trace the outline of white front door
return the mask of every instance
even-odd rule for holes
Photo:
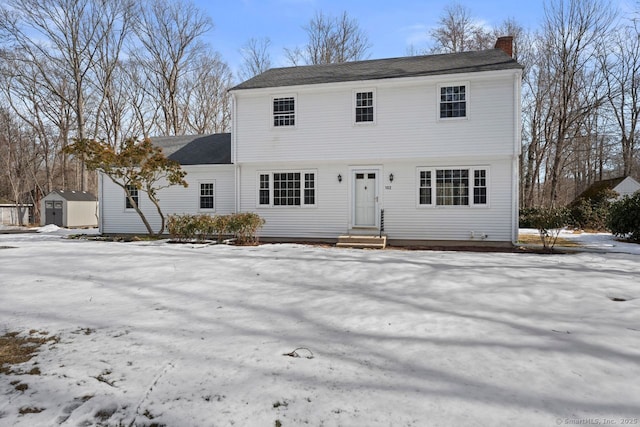
[[[354,171],[354,227],[375,227],[377,224],[376,218],[377,194],[377,171]]]

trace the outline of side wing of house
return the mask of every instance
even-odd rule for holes
[[[239,210],[258,212],[266,221],[261,236],[279,238],[317,238],[334,239],[343,234],[386,234],[391,242],[432,241],[476,241],[513,242],[517,237],[518,158],[520,147],[520,68],[489,71],[257,88],[234,90],[234,137]]]
[[[165,216],[172,214],[229,214],[235,212],[235,203],[234,166],[229,164],[217,165],[205,164],[207,165],[187,165],[182,167],[187,173],[186,180],[190,186],[186,188],[179,186],[172,186],[159,191],[160,205]],[[99,179],[100,207],[100,232],[106,234],[145,234],[147,231],[140,217],[135,210],[128,206],[124,190],[119,186],[115,184],[106,176],[101,174]],[[139,205],[155,232],[160,226],[160,220],[155,207],[141,190],[137,195]]]

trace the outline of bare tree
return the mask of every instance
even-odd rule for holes
[[[640,113],[640,34],[637,21],[633,21],[632,23],[624,26],[617,32],[613,34],[608,44],[601,53],[601,65],[605,76],[606,86],[606,94],[611,114],[615,120],[616,125],[616,133],[620,135],[620,147],[622,158],[622,174],[628,176],[632,171],[637,161],[637,144],[636,133],[639,125]]]
[[[40,69],[39,75],[52,92],[71,107],[74,112],[76,137],[80,139],[86,138],[88,82],[90,71],[94,65],[100,48],[107,40],[106,35],[108,31],[120,18],[120,0],[106,2],[99,0],[9,0],[6,6],[0,8],[0,31],[18,49],[23,53],[22,57]],[[66,73],[72,90],[68,92],[58,92],[59,84],[51,80],[45,67],[52,66]],[[87,185],[83,161],[80,173],[80,186],[83,191]]]
[[[454,3],[445,7],[443,15],[440,18],[436,27],[430,31],[430,35],[434,42],[434,45],[431,50],[434,53],[453,53],[484,49],[493,47],[495,40],[492,33],[485,30],[472,16],[470,9],[458,3]]]
[[[19,121],[24,132],[28,132],[37,157],[32,160],[32,173],[34,177],[38,176],[38,188],[40,193],[46,194],[56,187],[66,188],[67,184],[74,186],[68,174],[67,157],[60,153],[60,149],[69,139],[74,120],[70,105],[55,94],[60,93],[68,93],[70,85],[64,73],[52,66],[36,65],[32,62],[16,59],[16,55],[7,54],[0,72],[0,91],[13,114]],[[40,73],[43,68],[47,71],[48,83],[44,84]],[[57,89],[53,92],[48,86],[56,81]]]
[[[35,160],[34,146],[30,142],[29,138],[19,127],[14,118],[8,110],[0,109],[0,167],[2,180],[8,185],[12,200],[18,207],[18,216],[20,225],[23,225],[23,217],[24,205],[30,201],[30,192],[34,178],[31,172],[31,166]]]
[[[327,16],[321,12],[317,12],[307,25],[303,27],[309,37],[306,46],[289,49],[285,49],[285,54],[292,65],[307,64],[320,64],[339,63],[367,59],[367,53],[371,46],[367,36],[355,19],[351,19],[345,11],[338,17]]]
[[[271,67],[271,61],[269,53],[271,43],[270,38],[267,37],[263,38],[250,38],[242,47],[240,51],[243,59],[243,62],[239,71],[238,74],[241,80],[247,80],[265,71]]]
[[[552,0],[549,4],[545,4],[545,17],[542,31],[543,39],[543,47],[548,53],[548,71],[552,88],[551,92],[555,98],[555,105],[552,111],[554,121],[545,138],[553,145],[553,154],[549,164],[550,177],[549,200],[552,205],[557,203],[560,182],[566,165],[567,149],[571,140],[577,133],[577,127],[591,109],[597,107],[599,100],[592,98],[596,90],[582,91],[590,97],[579,99],[580,84],[597,81],[586,77],[591,73],[595,67],[596,54],[603,39],[610,27],[614,17],[609,5],[597,0]]]
[[[130,128],[130,135],[136,135],[148,138],[156,128],[156,124],[161,113],[159,104],[154,99],[155,91],[149,80],[147,71],[143,65],[134,60],[129,60],[121,63],[120,68],[121,72],[120,79],[122,82],[122,87],[127,89],[128,113],[131,117]]]
[[[122,69],[122,55],[124,47],[132,31],[133,23],[134,3],[130,0],[122,0],[115,2],[110,2],[104,6],[108,10],[98,29],[103,35],[103,43],[98,44],[95,63],[92,69],[92,78],[91,82],[95,92],[95,111],[92,115],[94,124],[93,135],[105,140],[115,147],[125,141],[125,135],[129,134],[131,127],[127,116],[128,90],[122,77],[124,73]]]
[[[523,122],[523,150],[521,160],[522,197],[521,202],[524,207],[532,207],[539,203],[537,196],[542,179],[541,172],[548,150],[548,142],[545,138],[546,130],[549,126],[546,119],[552,117],[551,111],[554,107],[552,93],[551,78],[544,64],[548,63],[547,53],[539,49],[540,37],[528,37],[526,44],[531,47],[526,53],[526,59],[530,66],[525,68],[523,75],[522,96]]]
[[[192,73],[185,85],[184,98],[181,104],[185,107],[184,115],[187,122],[187,130],[197,134],[229,132],[231,117],[231,102],[228,90],[232,85],[232,72],[226,63],[221,60],[218,54],[200,57],[194,65],[197,72]]]
[[[163,116],[162,128],[165,135],[179,135],[185,132],[185,122],[180,112],[179,98],[182,80],[185,74],[191,71],[197,57],[206,53],[206,47],[201,37],[213,27],[212,21],[191,3],[184,1],[152,0],[149,4],[143,5],[139,13],[138,21],[134,27],[141,45],[132,52],[133,57],[144,66],[154,91],[154,99],[159,103]]]

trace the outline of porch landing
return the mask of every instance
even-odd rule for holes
[[[344,235],[338,237],[337,247],[355,248],[366,249],[384,249],[386,246],[386,236],[368,235]]]

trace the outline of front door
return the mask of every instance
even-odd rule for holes
[[[354,227],[375,227],[377,224],[376,217],[377,195],[377,171],[354,171]]]

